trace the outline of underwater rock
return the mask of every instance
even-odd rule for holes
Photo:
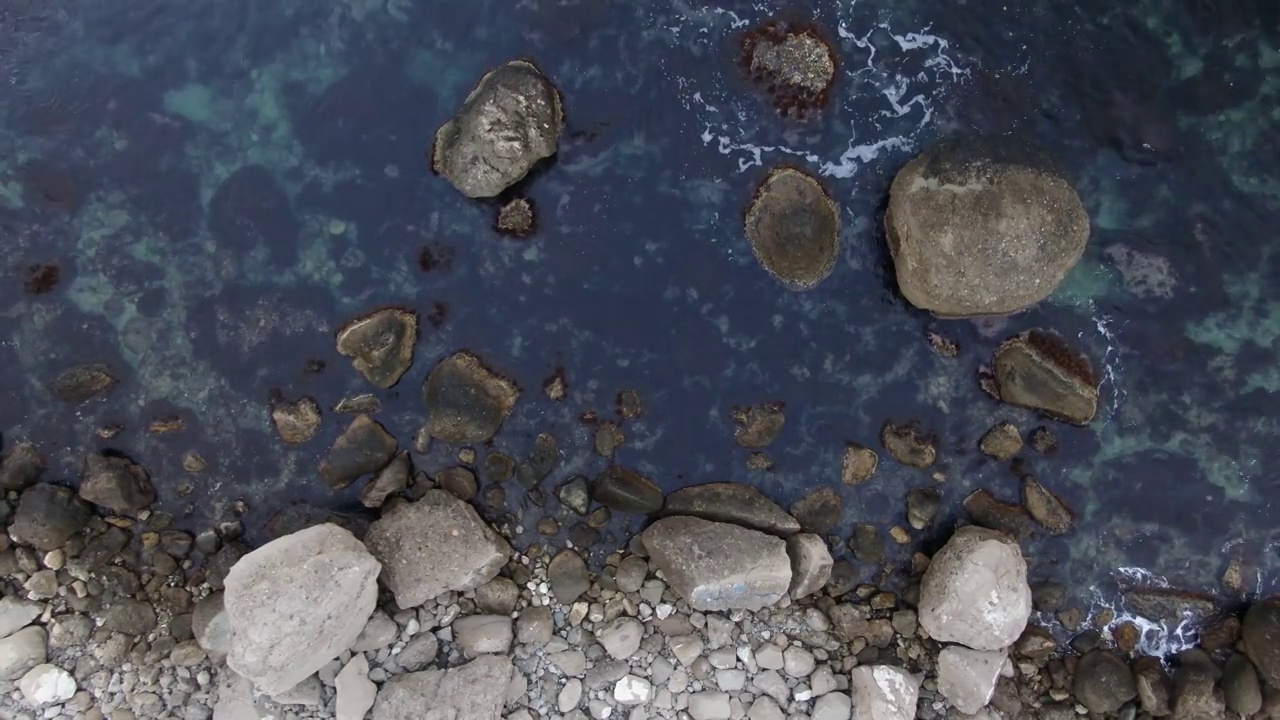
[[[739,407],[732,410],[731,416],[735,424],[734,438],[739,446],[750,449],[761,449],[775,440],[785,422],[784,407],[781,403],[767,403],[760,405],[743,408]]]
[[[767,472],[773,470],[774,464],[771,458],[767,453],[761,452],[753,452],[749,454],[746,463],[747,470],[758,472]]]
[[[1034,450],[1042,454],[1051,454],[1057,451],[1058,445],[1058,441],[1056,436],[1050,428],[1041,426],[1034,429],[1031,433],[1029,439],[1029,443]]]
[[[1031,532],[1033,521],[1026,509],[1021,506],[998,501],[987,489],[979,489],[968,496],[962,505],[976,524],[1006,533],[1016,538],[1023,538]]]
[[[292,264],[296,259],[300,224],[292,209],[289,196],[272,171],[262,165],[252,164],[237,169],[220,183],[208,202],[207,221],[208,229],[219,249],[238,254],[249,254],[260,248],[265,248],[273,262],[278,265]]]
[[[1007,460],[1014,456],[1021,449],[1023,442],[1018,428],[1009,422],[1001,422],[989,430],[980,440],[979,448],[984,454],[1001,461]]]
[[[536,224],[535,209],[532,202],[524,198],[514,198],[500,207],[497,212],[495,223],[496,230],[501,234],[521,238],[528,236],[534,231]]]
[[[502,452],[494,452],[487,455],[484,462],[484,471],[486,479],[492,483],[500,483],[511,479],[515,471],[516,463],[514,459]]]
[[[663,508],[663,494],[660,488],[649,479],[633,471],[617,466],[611,466],[602,472],[595,480],[592,487],[592,499],[615,511],[637,514],[649,514],[657,512]]]
[[[855,557],[861,562],[874,564],[883,561],[886,556],[885,546],[876,526],[871,524],[860,524],[855,526],[853,535],[848,544]]]
[[[959,345],[954,341],[948,339],[939,333],[929,330],[926,334],[926,339],[931,348],[937,355],[947,358],[956,358],[959,352]]]
[[[558,402],[564,400],[567,395],[568,388],[566,375],[563,367],[558,367],[550,377],[546,378],[543,382],[543,388],[546,395],[551,401]]]
[[[643,531],[641,538],[653,566],[662,572],[671,588],[697,611],[716,611],[740,608],[756,611],[775,603],[788,593],[792,579],[791,562],[782,539],[735,525],[685,516],[662,518]]]
[[[868,480],[875,473],[878,463],[878,456],[874,451],[855,443],[847,443],[842,459],[841,476],[842,482],[847,485],[858,485]]]
[[[1073,517],[1069,508],[1055,495],[1044,487],[1031,473],[1023,476],[1023,502],[1031,517],[1052,535],[1060,535],[1069,532],[1073,526]]]
[[[755,256],[765,270],[790,290],[798,291],[809,290],[826,278],[833,270],[838,247],[839,213],[835,204],[818,181],[802,171],[786,167],[773,170],[761,184],[745,216],[745,233]]]
[[[333,411],[339,413],[364,414],[373,414],[381,409],[381,401],[374,395],[370,393],[363,393],[358,395],[345,397],[333,407]]]
[[[882,427],[881,438],[883,445],[897,461],[905,465],[922,469],[930,466],[936,461],[936,439],[931,436],[922,435],[914,424],[903,424],[897,425],[887,421]]]
[[[432,168],[470,198],[491,197],[497,195],[524,177],[537,162],[556,153],[559,137],[564,125],[564,114],[559,93],[534,65],[524,60],[514,60],[487,73],[467,97],[458,113],[437,130],[432,151]]]
[[[368,381],[381,388],[392,388],[412,363],[414,346],[417,340],[417,317],[415,313],[393,308],[385,308],[348,323],[339,331],[336,341],[337,349],[340,354],[353,358],[353,365]]]
[[[934,488],[914,488],[907,493],[906,500],[908,523],[917,530],[924,530],[932,521],[940,507],[941,497],[940,493]]]
[[[345,488],[361,476],[378,472],[391,462],[397,448],[397,441],[382,426],[367,415],[358,415],[334,443],[325,459],[320,463],[319,473],[331,487],[338,489]]]
[[[786,537],[800,530],[800,523],[780,507],[754,487],[733,483],[711,483],[683,488],[669,495],[662,509],[662,516],[692,516],[718,522],[731,523],[782,537]]]
[[[154,488],[146,470],[126,457],[104,455],[94,452],[86,456],[83,464],[79,494],[84,500],[118,513],[134,514],[155,502]]]
[[[373,508],[380,508],[388,497],[405,489],[408,485],[409,478],[412,473],[412,464],[408,451],[400,451],[388,465],[378,472],[362,490],[360,496],[361,503],[364,507]]]
[[[622,418],[628,420],[637,418],[643,414],[644,408],[641,398],[638,392],[634,390],[623,390],[618,393],[615,399],[615,404],[617,412]]]
[[[290,445],[296,445],[310,440],[315,434],[321,422],[321,411],[315,400],[310,397],[304,397],[292,403],[276,396],[271,407],[271,418],[282,441]]]
[[[49,386],[50,392],[61,401],[73,404],[79,404],[105,392],[115,385],[117,380],[105,365],[91,364],[72,367],[59,374]]]
[[[527,488],[534,488],[550,475],[559,461],[560,453],[554,437],[547,433],[540,433],[535,439],[533,447],[525,461],[520,463],[516,469],[517,477],[521,484]]]
[[[622,446],[625,441],[625,436],[614,422],[603,422],[596,430],[594,437],[594,449],[597,455],[607,458],[612,458],[618,448]]]
[[[578,475],[569,479],[557,492],[559,500],[563,506],[582,516],[588,515],[590,501],[590,489],[586,477]]]
[[[1212,597],[1175,588],[1161,587],[1132,587],[1121,590],[1126,605],[1135,613],[1146,618],[1176,625],[1186,620],[1198,625],[1218,611]]]
[[[46,461],[30,442],[19,442],[0,458],[0,490],[22,490],[39,481],[46,468]]]
[[[487,368],[479,357],[464,351],[445,358],[431,371],[423,385],[423,395],[427,413],[425,425],[432,436],[450,443],[482,443],[493,437],[513,408],[521,393],[516,385]]]
[[[775,20],[745,34],[741,41],[741,62],[754,81],[766,87],[777,110],[784,115],[794,115],[800,117],[826,104],[835,75],[836,65],[834,52],[814,27],[789,27]]]
[[[478,485],[475,475],[468,468],[458,466],[441,470],[436,475],[436,482],[440,488],[449,492],[464,501],[471,501],[478,493]]]
[[[843,507],[842,497],[832,488],[824,487],[811,492],[792,505],[791,513],[804,532],[824,535],[832,531],[839,522]]]
[[[911,160],[893,180],[885,224],[900,291],[912,305],[948,318],[1008,314],[1022,310],[1048,297],[1082,255],[1089,235],[1089,218],[1075,190],[1035,149],[1007,139],[960,139],[943,142]]]
[[[993,358],[992,369],[999,398],[1006,403],[1039,411],[1053,418],[1079,425],[1087,425],[1096,414],[1098,401],[1098,381],[1087,359],[1074,351],[1058,335],[1038,330],[1032,330],[1009,339],[997,349]]]

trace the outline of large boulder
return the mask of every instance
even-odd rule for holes
[[[959,139],[941,143],[908,162],[893,181],[885,221],[888,243],[894,261],[899,289],[912,305],[946,317],[998,315],[1020,311],[1049,296],[1083,254],[1089,234],[1089,218],[1075,190],[1036,149],[1010,140]]]
[[[47,655],[47,634],[43,628],[33,625],[22,629],[0,640],[0,681],[8,681],[17,680],[32,668],[46,661]]]
[[[791,580],[791,566],[784,541],[771,535],[730,524],[715,522],[688,516],[672,516],[657,521],[643,532],[642,540],[653,565],[663,572],[668,583],[697,610],[714,611],[742,608],[755,611],[778,602],[788,591]]]
[[[415,607],[446,592],[471,590],[494,578],[511,554],[511,547],[480,518],[471,506],[443,490],[429,490],[416,502],[399,505],[372,524],[365,538],[368,548],[382,564],[386,585],[394,593],[398,606],[405,609]]]
[[[1244,616],[1241,631],[1247,654],[1264,680],[1273,687],[1280,687],[1280,597],[1269,597],[1255,603]]]
[[[1025,628],[1032,608],[1030,587],[1027,582],[1027,566],[1016,543],[1003,534],[983,528],[970,526],[959,529],[933,558],[921,581],[919,612],[920,625],[938,642],[956,642],[977,650],[1002,650],[1017,640]]]
[[[326,523],[279,538],[244,556],[232,567],[225,580],[224,604],[232,635],[228,665],[270,696],[286,692],[353,645],[374,610],[377,596],[377,578],[382,566],[349,531]]]
[[[691,486],[675,491],[667,497],[661,514],[665,516],[688,515],[718,522],[732,523],[782,537],[792,535],[800,530],[800,523],[778,505],[753,487],[735,483],[722,482]]]
[[[36,483],[22,492],[9,532],[14,541],[31,546],[42,551],[49,551],[60,547],[77,532],[85,527],[91,515],[90,507],[67,488],[47,483]]]
[[[373,720],[420,720],[424,718],[449,718],[459,720],[499,720],[502,716],[505,690],[511,679],[512,665],[510,657],[503,655],[485,655],[467,664],[444,670],[436,669],[399,675],[387,681],[379,690],[372,714]]]
[[[427,414],[424,428],[431,436],[450,443],[482,443],[493,437],[512,410],[520,394],[519,388],[512,382],[488,368],[478,356],[467,352],[459,352],[444,359],[430,372],[423,385],[423,396]]]
[[[524,60],[514,60],[484,75],[465,100],[459,112],[437,130],[432,154],[432,167],[466,196],[476,198],[495,196],[524,177],[537,162],[555,154],[564,124],[564,116],[559,93],[534,65]]]
[[[919,690],[921,682],[920,678],[899,667],[882,665],[856,667],[852,670],[850,687],[853,704],[853,720],[913,720],[916,716]]]
[[[834,267],[838,249],[839,211],[834,202],[815,178],[800,170],[785,167],[772,170],[761,184],[745,216],[745,232],[753,253],[764,269],[790,290],[801,291],[813,288],[828,276]]]

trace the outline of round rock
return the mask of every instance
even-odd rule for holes
[[[1270,597],[1255,603],[1244,616],[1241,633],[1249,657],[1253,662],[1258,672],[1267,683],[1280,688],[1280,597]]]
[[[1100,715],[1114,713],[1125,703],[1137,696],[1137,692],[1132,671],[1124,661],[1110,652],[1096,648],[1082,657],[1077,665],[1072,687],[1073,694],[1082,705],[1091,712]]]
[[[818,181],[802,171],[791,168],[779,168],[772,171],[763,181],[746,213],[745,232],[754,254],[762,266],[788,289],[800,291],[812,289],[830,274],[834,267],[838,244],[839,216],[837,207]]]
[[[519,396],[519,389],[510,381],[500,376],[485,366],[479,357],[467,352],[459,352],[444,359],[432,370],[423,385],[423,396],[427,411],[426,428],[431,436],[450,443],[482,443],[493,437],[513,408]]]
[[[1016,641],[1025,628],[1031,611],[1031,593],[1026,579],[1027,567],[1018,546],[1001,533],[968,525],[958,530],[933,558],[921,581],[919,612],[919,622],[932,638],[940,642],[956,642],[977,650],[1002,650]]]

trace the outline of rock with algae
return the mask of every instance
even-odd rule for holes
[[[478,356],[464,351],[445,358],[431,372],[423,384],[423,395],[427,413],[425,427],[431,436],[450,443],[482,443],[494,436],[514,407],[520,392],[515,384],[486,367]]]
[[[417,340],[417,317],[415,313],[393,308],[385,308],[352,321],[344,326],[337,335],[337,349],[343,355],[351,357],[355,368],[374,385],[383,388],[391,388],[408,369],[412,362],[414,346]]]
[[[839,211],[818,180],[797,169],[783,167],[771,171],[760,186],[745,215],[745,233],[754,254],[764,269],[789,289],[797,291],[809,290],[826,278],[833,270],[838,247]]]
[[[1087,359],[1072,350],[1058,335],[1040,330],[1033,330],[1010,339],[996,350],[991,367],[998,398],[1007,403],[1040,411],[1053,418],[1079,425],[1087,425],[1096,414],[1099,394],[1098,381]]]

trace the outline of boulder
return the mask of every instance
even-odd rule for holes
[[[378,687],[368,679],[369,666],[364,654],[356,653],[337,675],[334,681],[336,692],[336,720],[363,720],[375,701]]]
[[[126,457],[104,455],[97,452],[86,456],[83,465],[79,494],[84,500],[117,513],[134,514],[155,502],[155,491],[146,470]]]
[[[1132,667],[1134,678],[1136,694],[1143,710],[1153,717],[1161,717],[1171,714],[1170,708],[1172,691],[1170,679],[1161,660],[1150,656],[1142,656],[1135,660]]]
[[[415,607],[445,592],[471,590],[494,578],[511,554],[510,546],[480,518],[472,507],[443,490],[428,490],[419,501],[397,506],[371,525],[365,540],[370,552],[382,563],[384,580],[402,609]]]
[[[494,436],[514,407],[520,393],[516,385],[488,368],[478,356],[467,352],[459,352],[444,359],[430,372],[423,385],[423,396],[426,409],[426,420],[423,426],[431,436],[450,443],[483,443]]]
[[[791,167],[782,167],[770,171],[759,187],[745,215],[745,233],[754,255],[765,270],[789,290],[803,291],[814,287],[832,273],[837,255],[840,224],[839,210],[820,182],[806,172]]]
[[[657,512],[663,508],[663,493],[657,485],[647,478],[633,471],[617,466],[609,466],[595,480],[591,489],[592,499],[614,511],[635,514],[649,514]]]
[[[44,458],[30,442],[19,442],[0,458],[0,490],[22,491],[38,481],[45,471],[46,463]]]
[[[8,637],[29,624],[43,613],[43,606],[39,603],[33,602],[13,596],[0,597],[0,639]]]
[[[68,672],[54,665],[48,664],[40,664],[28,671],[18,682],[18,686],[24,698],[30,705],[38,707],[67,701],[75,694],[77,687],[75,680]]]
[[[82,501],[69,489],[47,483],[37,483],[23,491],[8,532],[15,542],[31,546],[42,551],[49,551],[60,547],[73,535],[85,527],[89,520],[91,513],[89,505]]]
[[[1212,659],[1203,651],[1197,648],[1180,653],[1178,657],[1179,666],[1174,675],[1172,713],[1173,720],[1226,720],[1224,693],[1217,688],[1218,669]]]
[[[788,592],[791,580],[791,568],[784,541],[770,535],[734,525],[684,515],[660,519],[643,532],[642,540],[653,565],[663,572],[670,586],[697,610],[714,611],[741,608],[755,611],[777,602]]]
[[[938,690],[955,708],[968,715],[975,714],[989,703],[1007,658],[1006,652],[980,651],[957,645],[945,647],[940,653],[937,662]]]
[[[377,578],[382,566],[349,531],[326,523],[279,538],[242,557],[229,571],[225,583],[224,603],[232,634],[228,665],[267,694],[274,695],[290,689],[353,645],[374,609],[377,596]]]
[[[858,666],[852,670],[850,687],[853,705],[853,720],[911,720],[915,718],[921,679],[901,668],[885,665]]]
[[[1099,397],[1099,380],[1087,359],[1069,346],[1056,334],[1040,330],[1032,330],[1007,340],[998,347],[993,357],[991,370],[997,395],[1002,402],[1039,411],[1053,418],[1078,425],[1087,425],[1096,414]]]
[[[395,385],[412,363],[414,347],[417,340],[417,315],[412,312],[394,308],[384,308],[347,323],[338,333],[336,341],[338,353],[352,358],[353,365],[368,381],[380,388],[389,388]]]
[[[444,670],[436,669],[395,676],[381,686],[372,713],[372,720],[421,720],[425,717],[452,718],[459,720],[500,720],[504,704],[504,691],[511,679],[512,667],[510,656],[502,655],[485,655],[463,665]]]
[[[397,441],[384,427],[364,413],[355,418],[334,443],[325,459],[321,462],[319,470],[321,477],[332,487],[338,489],[345,488],[361,476],[378,472],[384,468],[393,460],[397,447]]]
[[[898,173],[891,186],[885,225],[900,291],[912,305],[945,317],[965,317],[1017,313],[1050,295],[1083,254],[1090,233],[1089,218],[1075,190],[1034,147],[1003,139],[960,139],[943,142],[913,159]]]
[[[789,592],[792,599],[798,599],[817,592],[823,588],[830,578],[834,562],[826,543],[820,536],[810,533],[798,533],[788,538],[786,542],[787,551],[791,561],[792,577]]]
[[[800,530],[800,523],[780,507],[754,487],[735,483],[721,482],[692,486],[675,491],[668,496],[661,512],[662,517],[685,515],[718,522],[731,523],[782,537],[786,537]]]
[[[1079,659],[1073,679],[1072,691],[1078,701],[1091,712],[1101,715],[1116,712],[1123,704],[1136,697],[1137,691],[1132,671],[1123,660],[1111,652],[1095,648]]]
[[[1254,603],[1246,613],[1241,628],[1241,636],[1246,648],[1247,655],[1252,661],[1263,680],[1273,687],[1280,687],[1280,597],[1270,597]]]
[[[47,655],[47,634],[43,628],[36,626],[29,626],[0,640],[0,681],[13,681],[21,677],[34,667],[45,662]]]
[[[494,197],[523,178],[536,163],[556,153],[560,134],[564,126],[564,114],[559,93],[531,62],[515,59],[487,73],[467,97],[457,114],[438,129],[432,151],[432,168],[465,195],[472,198]]]
[[[956,642],[977,650],[1002,650],[1017,640],[1025,628],[1031,611],[1031,592],[1026,578],[1027,567],[1017,544],[998,532],[972,526],[959,529],[933,558],[922,579],[920,591],[919,623],[932,638],[940,642]]]

